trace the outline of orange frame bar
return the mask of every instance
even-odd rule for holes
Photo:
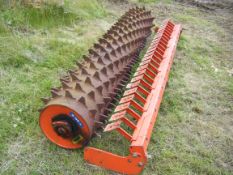
[[[156,120],[163,95],[173,60],[175,54],[176,48],[182,29],[181,25],[175,25],[171,22],[166,20],[154,38],[150,47],[147,53],[142,61],[146,59],[148,60],[148,56],[150,53],[150,59],[156,59],[157,51],[166,48],[162,56],[162,59],[159,65],[157,72],[154,72],[156,75],[153,82],[151,86],[152,87],[146,99],[142,114],[138,120],[132,136],[127,133],[122,132],[122,128],[116,125],[114,129],[118,130],[122,134],[131,142],[129,149],[130,154],[127,156],[121,156],[102,150],[92,147],[86,147],[84,151],[84,158],[88,163],[92,164],[111,170],[121,173],[126,174],[138,174],[142,171],[144,167],[147,162],[147,149],[151,136],[152,130]],[[119,119],[124,122],[123,116],[119,117],[118,124],[120,125]],[[121,114],[124,115],[124,111],[120,111]],[[151,54],[151,50],[153,50],[154,54]],[[124,110],[129,111],[128,108]],[[159,40],[157,44],[156,43],[157,40]],[[163,42],[167,40],[167,43]],[[159,42],[161,41],[162,45]]]

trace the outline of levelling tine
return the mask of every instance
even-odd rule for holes
[[[125,174],[139,174],[143,169],[147,161],[147,149],[150,139],[153,127],[154,126],[162,98],[166,84],[168,80],[168,76],[173,60],[178,40],[182,29],[180,24],[176,25],[167,19],[159,29],[141,63],[134,76],[126,87],[127,88],[109,120],[110,123],[105,127],[105,132],[109,132],[116,131],[130,142],[129,151],[129,156],[122,156],[92,147],[86,147],[84,151],[84,158],[88,163],[97,165],[110,170]],[[120,125],[126,125],[134,132],[131,135]],[[134,118],[134,121],[130,118]]]

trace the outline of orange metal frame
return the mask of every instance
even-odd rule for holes
[[[91,147],[86,147],[84,151],[84,158],[88,163],[97,165],[107,169],[126,174],[139,174],[143,169],[147,161],[147,149],[150,139],[153,127],[155,123],[164,91],[168,78],[169,73],[173,60],[180,34],[182,29],[180,25],[176,25],[167,19],[158,31],[149,48],[132,79],[119,103],[110,119],[111,123],[106,126],[104,132],[115,130],[131,142],[129,149],[130,154],[127,156],[121,156],[102,150]],[[133,130],[133,134],[131,135],[121,127],[123,123]],[[134,121],[130,120],[128,117],[129,115],[134,118]]]

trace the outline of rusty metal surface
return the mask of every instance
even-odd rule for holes
[[[41,116],[45,117],[44,112],[54,105],[59,105],[67,107],[75,111],[84,119],[89,131],[88,135],[91,136],[97,129],[102,127],[104,121],[107,117],[108,113],[112,110],[112,102],[117,94],[125,84],[129,78],[129,74],[133,65],[136,61],[142,48],[143,48],[147,38],[150,34],[153,20],[151,13],[143,8],[133,8],[124,14],[98,41],[88,52],[90,52],[84,56],[82,60],[78,62],[76,68],[72,70],[69,70],[67,75],[61,78],[61,87],[51,89],[52,97],[42,99],[46,106],[41,111]],[[39,124],[43,126],[43,122]]]

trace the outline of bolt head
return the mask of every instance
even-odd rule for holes
[[[139,162],[138,165],[138,167],[141,167],[145,164],[143,162]]]
[[[138,157],[138,153],[135,152],[131,155],[135,158]]]

